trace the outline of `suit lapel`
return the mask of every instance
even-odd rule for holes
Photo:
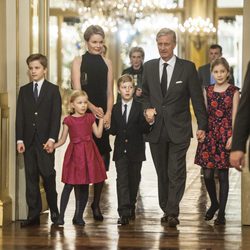
[[[177,57],[176,56],[176,61],[172,76],[171,80],[170,81],[169,87],[166,95],[165,98],[169,95],[170,92],[171,94],[171,90],[175,85],[178,80],[180,80],[179,77],[182,74],[183,70],[183,64],[179,58]]]
[[[136,112],[134,111],[136,111],[136,107],[134,102],[133,100],[132,104],[128,118],[127,125],[129,124],[133,117]]]

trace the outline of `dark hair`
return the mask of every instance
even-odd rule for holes
[[[160,36],[171,35],[172,35],[174,43],[176,43],[176,34],[174,30],[167,28],[163,28],[157,33],[156,38],[156,42]]]
[[[212,73],[212,69],[213,70],[215,66],[220,65],[220,64],[224,66],[228,72],[230,72],[230,68],[229,64],[225,58],[223,57],[221,57],[215,60],[211,63],[211,67],[210,69]]]
[[[26,60],[27,65],[29,66],[29,64],[33,61],[34,61],[38,60],[44,68],[47,68],[48,62],[47,57],[39,53],[35,53],[37,54],[31,54]]]
[[[218,44],[213,44],[208,48],[211,49],[219,49],[220,50],[220,54],[222,54],[222,47]]]
[[[145,53],[142,47],[132,47],[129,52],[129,57],[131,58],[133,53],[137,52],[141,53],[142,58],[144,61]]]
[[[101,35],[103,38],[103,39],[105,38],[105,34],[104,31],[101,26],[97,25],[92,25],[90,26],[85,30],[84,35],[84,40],[88,42],[91,36],[95,34]]]
[[[125,74],[123,75],[118,79],[117,84],[119,90],[121,84],[127,82],[131,82],[134,88],[135,86],[134,80],[132,76],[128,74]]]

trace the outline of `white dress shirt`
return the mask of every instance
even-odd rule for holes
[[[161,58],[160,57],[159,64],[159,78],[161,83],[162,73],[163,75],[163,69],[164,63],[166,63],[169,65],[166,67],[167,73],[167,78],[168,84],[167,82],[167,87],[168,89],[171,80],[174,68],[176,61],[176,57],[174,54],[173,56],[170,60],[166,61],[165,61]]]

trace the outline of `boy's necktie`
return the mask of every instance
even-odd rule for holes
[[[167,90],[167,86],[168,82],[167,77],[167,72],[166,68],[168,65],[168,63],[164,63],[163,67],[163,71],[161,81],[161,89],[163,97],[165,97]]]
[[[37,103],[38,97],[38,83],[35,83],[34,92],[33,92],[35,100]]]
[[[124,124],[126,124],[127,120],[126,122],[127,110],[127,104],[124,104],[124,111],[122,115],[122,119]]]

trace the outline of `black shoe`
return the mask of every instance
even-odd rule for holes
[[[121,225],[125,225],[129,224],[129,218],[126,216],[122,216],[118,219],[117,224]]]
[[[217,210],[219,209],[219,205],[218,204],[211,206],[207,211],[205,217],[203,218],[207,221],[208,221],[212,219],[213,219],[214,216]]]
[[[177,217],[168,216],[168,226],[171,227],[176,227],[179,223],[179,221]]]
[[[60,226],[60,225],[64,225],[64,219],[62,218],[60,218],[60,215],[56,222],[54,222],[54,224]]]
[[[224,216],[220,217],[222,216],[219,216],[215,219],[214,224],[215,225],[225,225],[226,223],[225,217]]]
[[[99,207],[98,205],[96,208],[92,202],[91,207],[93,215],[93,218],[98,221],[103,221],[103,219],[104,219]]]
[[[51,212],[51,216],[50,214],[51,220],[54,224],[55,223],[57,222],[59,217],[59,213],[57,212]]]
[[[32,219],[29,219],[22,221],[20,225],[21,227],[22,228],[36,225],[40,225],[40,218],[38,217],[36,217]]]
[[[72,223],[74,224],[72,225],[84,226],[85,225],[85,221],[83,219],[79,219],[73,218]]]
[[[161,223],[168,223],[168,216],[165,212],[163,216],[161,219]]]

